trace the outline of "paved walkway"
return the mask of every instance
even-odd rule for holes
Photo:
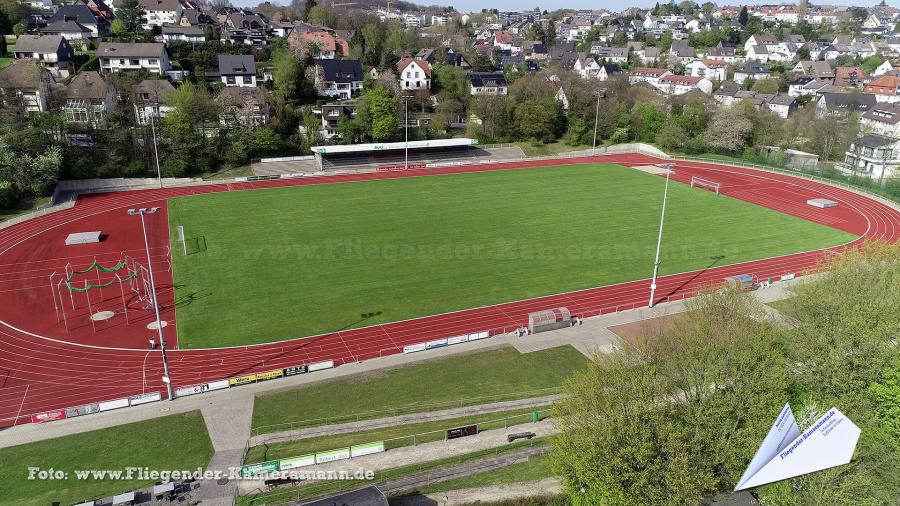
[[[515,499],[548,495],[556,495],[561,493],[562,487],[561,480],[554,478],[547,478],[535,481],[466,489],[421,495],[410,495],[391,499],[391,506],[455,506],[497,502]]]

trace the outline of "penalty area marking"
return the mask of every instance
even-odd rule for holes
[[[655,165],[642,165],[631,167],[637,170],[651,174],[656,175],[674,174],[676,171]]]

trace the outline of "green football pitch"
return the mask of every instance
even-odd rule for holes
[[[664,178],[612,164],[583,164],[208,194],[173,199],[168,203],[173,242],[177,225],[185,226],[189,255],[181,255],[181,244],[172,244],[180,347],[198,348],[262,343],[650,277],[655,248]],[[853,239],[850,234],[707,191],[674,182],[670,187],[660,271],[664,275],[837,245]]]

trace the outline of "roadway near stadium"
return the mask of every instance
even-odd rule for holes
[[[122,317],[90,324],[90,309],[81,303],[75,312],[85,313],[63,326],[57,305],[68,302],[52,294],[50,275],[65,273],[66,265],[115,264],[125,255],[146,260],[139,219],[125,213],[130,208],[160,207],[160,212],[146,216],[162,321],[168,324],[165,329],[172,384],[177,388],[255,373],[326,361],[339,365],[403,352],[405,346],[471,333],[497,335],[525,326],[529,312],[565,306],[576,316],[587,317],[648,305],[650,287],[647,279],[265,344],[209,349],[179,349],[166,202],[168,198],[206,193],[482,171],[491,171],[592,162],[607,162],[633,167],[674,162],[673,180],[688,184],[693,176],[718,182],[722,194],[853,234],[856,240],[831,250],[812,251],[660,277],[655,302],[679,300],[721,283],[725,277],[750,273],[760,279],[813,272],[830,253],[871,240],[894,242],[900,239],[900,212],[892,206],[849,190],[788,175],[710,163],[666,160],[636,153],[590,157],[524,161],[391,172],[379,172],[130,191],[81,196],[74,207],[17,224],[0,231],[0,427],[32,422],[34,415],[133,396],[164,391],[161,353],[148,349],[148,340],[157,334],[146,326],[156,320],[151,309],[134,307],[132,300],[122,302],[131,306],[127,324]],[[102,230],[104,241],[79,246],[76,257],[62,244],[69,233]],[[837,207],[821,209],[807,205],[807,199],[824,198],[839,202]],[[118,286],[105,287],[109,301],[120,295]]]

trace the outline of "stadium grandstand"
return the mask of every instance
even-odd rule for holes
[[[406,168],[421,168],[429,166],[450,165],[456,163],[477,163],[483,160],[498,160],[524,158],[524,152],[518,146],[480,147],[476,139],[465,138],[422,140],[403,142],[377,143],[346,145],[312,146],[313,157],[295,157],[287,159],[263,159],[253,165],[254,175],[273,175],[314,170],[321,171],[348,170],[402,170]]]

